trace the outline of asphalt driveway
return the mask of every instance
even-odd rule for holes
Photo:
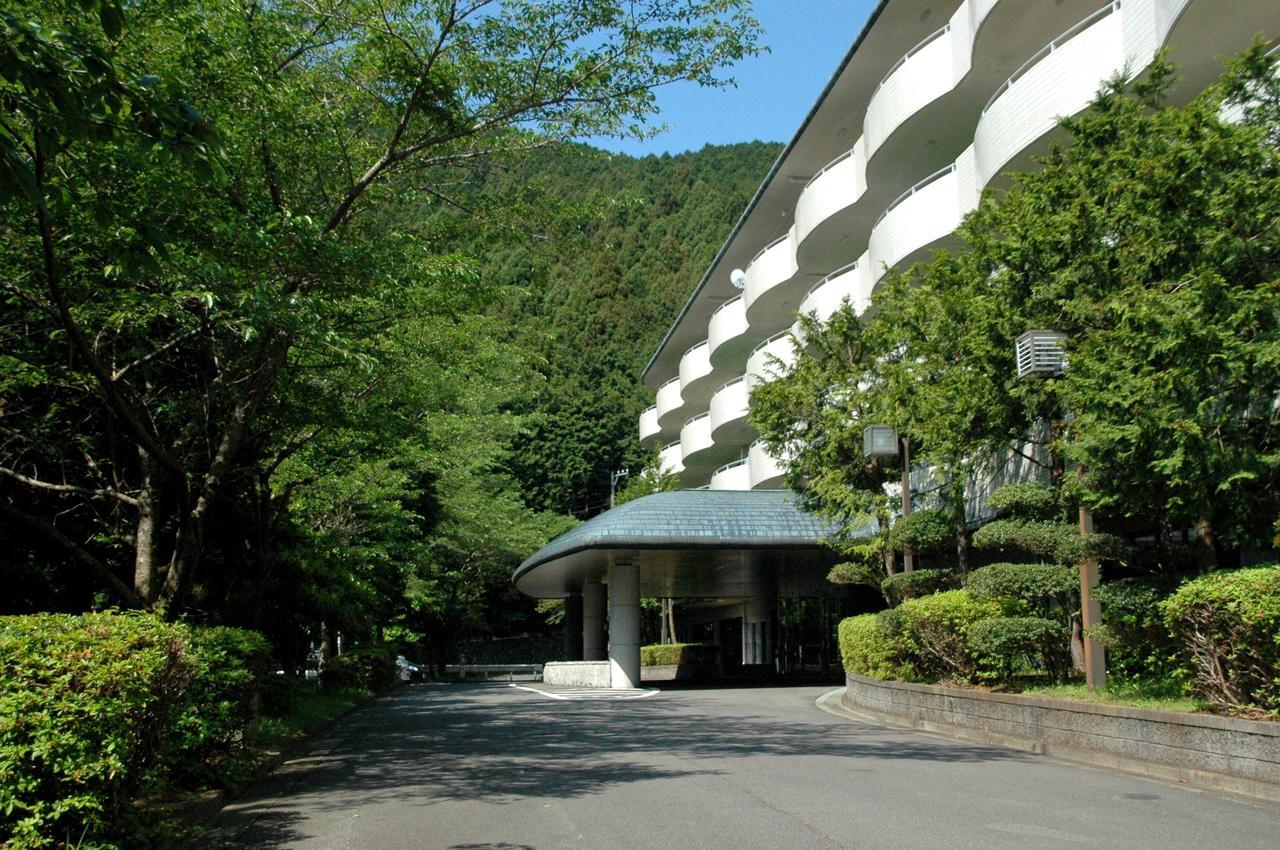
[[[1044,757],[969,744],[830,716],[813,705],[825,688],[674,690],[634,699],[556,699],[506,685],[410,686],[360,709],[215,818],[199,846],[237,848],[468,848],[585,848],[975,848],[1280,848],[1280,807],[1054,761]]]

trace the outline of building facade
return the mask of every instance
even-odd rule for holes
[[[1241,51],[1258,35],[1274,40],[1280,32],[1280,3],[1271,0],[1012,0],[886,0],[877,8],[790,144],[782,153],[646,368],[644,379],[656,392],[655,404],[639,416],[641,444],[659,448],[663,468],[678,474],[684,487],[720,490],[772,489],[782,485],[783,465],[760,446],[748,421],[751,391],[794,357],[790,333],[801,312],[826,319],[846,300],[862,313],[887,269],[906,266],[954,243],[954,231],[988,188],[1000,188],[1009,172],[1029,170],[1057,135],[1059,117],[1083,111],[1104,82],[1121,72],[1140,74],[1163,48],[1179,70],[1174,99],[1190,99],[1222,73],[1220,57]]]

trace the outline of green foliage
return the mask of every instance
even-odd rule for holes
[[[1038,617],[994,617],[974,623],[970,628],[967,639],[969,648],[978,659],[979,677],[985,681],[1010,682],[1015,672],[1026,669],[1041,671],[1056,679],[1062,679],[1069,665],[1068,645],[1069,633],[1062,622]]]
[[[834,584],[863,585],[879,589],[884,578],[883,562],[869,564],[856,561],[836,563],[831,569],[826,577],[828,581]]]
[[[1018,518],[1046,520],[1053,518],[1061,513],[1059,493],[1042,482],[1034,481],[1005,484],[992,493],[989,500],[989,507],[999,514],[1013,516]]]
[[[901,516],[896,519],[889,533],[889,544],[896,551],[912,550],[917,553],[928,553],[942,551],[955,546],[956,529],[953,515],[951,511],[939,508],[917,510],[906,516]]]
[[[1105,645],[1108,679],[1122,683],[1131,682],[1170,681],[1174,676],[1179,646],[1164,621],[1159,604],[1175,588],[1168,578],[1154,577],[1113,581],[1102,584],[1094,591],[1102,609],[1102,625],[1089,635]]]
[[[969,575],[968,588],[973,594],[986,598],[1002,598],[1020,601],[1047,615],[1055,603],[1071,599],[1079,587],[1078,573],[1069,568],[1052,564],[997,563],[978,569]]]
[[[641,646],[641,666],[688,665],[714,667],[718,660],[720,650],[718,646],[707,644],[656,644]]]
[[[1166,624],[1178,637],[1192,692],[1219,710],[1280,712],[1280,566],[1269,566],[1214,573],[1186,582],[1159,605]]]
[[[652,494],[676,490],[679,486],[678,476],[665,470],[656,452],[654,452],[646,459],[644,467],[634,474],[628,476],[624,487],[616,493],[614,502],[616,506]]]
[[[902,601],[926,595],[942,590],[954,588],[958,585],[959,577],[950,570],[940,569],[921,569],[910,572],[901,572],[884,578],[880,583],[880,589],[887,599],[896,604]]]
[[[1013,608],[994,599],[979,598],[966,590],[951,590],[904,601],[895,611],[901,622],[903,639],[912,667],[924,681],[944,680],[962,682],[972,681],[977,671],[977,658],[968,645],[968,634],[974,624],[982,620],[1002,615]]]
[[[395,646],[379,645],[353,649],[333,658],[321,675],[322,686],[328,691],[338,691],[357,689],[375,693],[385,690],[396,681],[397,672],[396,659],[399,650]]]
[[[1130,547],[1123,539],[1111,534],[1097,532],[1082,536],[1077,526],[1069,523],[1017,518],[993,520],[974,532],[972,542],[975,548],[1002,552],[1024,553],[1063,565],[1077,564],[1086,558],[1124,560],[1130,556]]]
[[[132,803],[142,794],[164,788],[170,781],[216,778],[231,770],[253,712],[254,678],[262,666],[263,641],[255,635],[228,629],[203,631],[148,615],[107,612],[74,616],[50,614],[0,618],[0,812],[0,842],[15,849],[72,845],[107,847],[137,846],[147,840],[147,823]]]
[[[911,680],[915,674],[906,660],[906,647],[889,619],[878,613],[868,613],[841,620],[838,629],[838,641],[845,671],[856,674],[883,680]]]

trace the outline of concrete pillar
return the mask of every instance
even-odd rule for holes
[[[563,637],[564,641],[564,658],[568,661],[578,661],[583,660],[583,600],[581,594],[571,594],[564,599]]]
[[[586,661],[599,661],[608,659],[605,638],[605,626],[606,600],[604,586],[597,580],[584,582],[582,593],[582,659]]]
[[[610,565],[609,576],[609,659],[611,663],[611,688],[639,688],[641,681],[640,644],[640,603],[638,567],[634,563],[616,562]]]

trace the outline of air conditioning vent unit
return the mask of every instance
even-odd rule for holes
[[[1067,334],[1049,330],[1029,330],[1018,337],[1016,341],[1017,373],[1019,377],[1034,375],[1043,376],[1061,375],[1067,369],[1067,358],[1062,346]]]

